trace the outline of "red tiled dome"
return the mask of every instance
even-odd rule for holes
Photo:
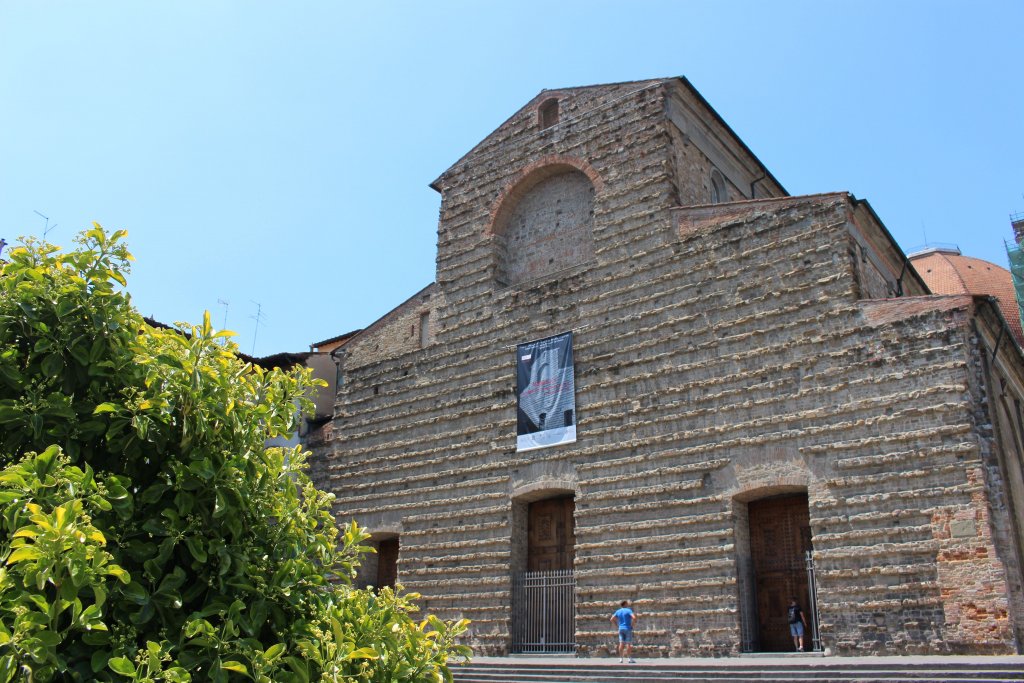
[[[1024,346],[1024,333],[1021,326],[1021,320],[1011,273],[998,265],[980,259],[962,255],[958,251],[936,249],[909,256],[912,264],[932,292],[936,294],[957,294],[988,295],[996,298],[1000,309],[1019,345]]]

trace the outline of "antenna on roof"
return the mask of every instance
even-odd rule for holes
[[[33,210],[36,214],[45,219],[46,222],[44,226],[43,237],[44,242],[47,238],[48,232],[57,226],[56,222],[53,226],[49,226],[49,217],[44,215],[37,210]]]
[[[929,243],[927,238],[926,227],[924,219],[922,219],[921,222],[922,232],[924,241],[924,245],[927,247]]]
[[[216,302],[224,307],[224,312],[222,328],[221,329],[222,331],[227,329],[227,318],[229,305],[229,301],[218,298]],[[227,342],[227,338],[226,337],[222,339],[222,345],[226,346]]]
[[[255,320],[255,326],[251,355],[255,356],[255,348],[258,331],[261,321],[266,320],[262,313],[262,303],[251,300],[257,307],[257,311],[255,315],[249,317]]]

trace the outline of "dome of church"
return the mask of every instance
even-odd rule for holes
[[[996,298],[1001,312],[1019,345],[1024,346],[1024,334],[1011,273],[1006,269],[985,260],[963,255],[955,248],[932,248],[910,255],[909,259],[929,288],[935,294],[955,294],[988,295]]]

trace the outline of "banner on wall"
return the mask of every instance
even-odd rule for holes
[[[517,345],[517,452],[576,442],[576,424],[572,332],[523,344]]]

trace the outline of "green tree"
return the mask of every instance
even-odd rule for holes
[[[308,370],[267,371],[240,361],[236,347],[211,327],[208,313],[201,325],[170,330],[147,326],[124,291],[130,256],[123,243],[124,231],[108,234],[96,224],[69,253],[31,239],[7,253],[0,280],[0,683],[12,680],[261,681],[449,681],[448,658],[469,653],[455,642],[466,622],[414,621],[416,595],[361,591],[349,586],[366,534],[353,523],[339,534],[329,510],[332,496],[316,490],[306,474],[303,450],[265,447],[267,439],[295,431],[298,408],[308,409],[307,389],[315,383]]]

